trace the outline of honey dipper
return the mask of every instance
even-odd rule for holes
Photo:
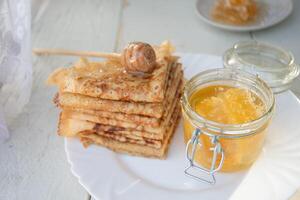
[[[108,53],[88,51],[76,51],[60,49],[33,49],[33,52],[37,55],[67,55],[71,56],[94,57],[98,57],[116,60],[119,60],[125,68],[126,72],[133,75],[142,76],[146,76],[152,73],[156,66],[156,57],[155,52],[151,45],[141,42],[131,42],[124,48],[121,54],[115,53]]]

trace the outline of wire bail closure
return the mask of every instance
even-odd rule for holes
[[[188,176],[198,181],[213,185],[216,183],[215,172],[219,171],[222,168],[224,159],[224,152],[218,140],[217,136],[213,136],[211,141],[215,146],[209,149],[213,152],[213,156],[211,165],[210,169],[206,169],[200,166],[194,162],[194,159],[196,151],[197,145],[202,145],[198,137],[202,134],[206,134],[202,132],[201,132],[199,128],[196,128],[193,133],[191,138],[188,142],[186,146],[186,158],[187,158],[189,162],[189,166],[185,169],[184,173]],[[204,173],[209,175],[210,176],[209,180],[196,175],[191,172],[188,172],[192,169],[198,170]],[[217,168],[215,168],[218,153],[219,154],[221,154],[221,159],[219,164]],[[189,152],[190,146],[191,144],[192,146],[191,152],[190,150]]]

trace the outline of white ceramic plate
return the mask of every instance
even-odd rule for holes
[[[137,199],[150,200],[157,199],[188,200],[203,199],[207,200],[224,199],[261,199],[266,200],[285,199],[291,195],[300,185],[300,141],[299,137],[300,131],[300,101],[289,91],[276,96],[277,104],[275,115],[270,127],[269,132],[263,153],[250,170],[237,173],[217,174],[217,185],[211,186],[197,182],[185,176],[183,171],[187,164],[184,153],[185,149],[183,138],[182,122],[179,126],[172,141],[168,157],[166,160],[161,160],[149,159],[118,154],[101,147],[95,146],[91,146],[87,149],[83,148],[79,141],[75,139],[65,139],[65,148],[72,172],[87,191],[98,200],[108,200],[112,199],[131,200]],[[185,67],[185,77],[190,78],[197,73],[206,69],[221,67],[221,58],[213,56],[203,55],[184,54],[182,57],[183,66]]]
[[[293,2],[290,0],[262,0],[258,1],[259,5],[260,12],[258,17],[256,21],[250,24],[239,26],[231,25],[227,25],[216,21],[211,18],[211,11],[213,7],[216,0],[197,0],[196,6],[196,10],[199,17],[205,22],[216,27],[228,30],[235,31],[253,31],[263,29],[270,27],[279,23],[288,17],[291,13],[293,9]]]

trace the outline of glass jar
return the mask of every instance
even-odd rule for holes
[[[292,81],[299,73],[299,68],[294,62],[293,55],[279,48],[265,44],[254,42],[243,42],[237,44],[231,49],[225,52],[223,59],[225,69],[218,69],[208,70],[198,74],[186,83],[181,101],[184,123],[184,138],[186,145],[186,154],[189,164],[185,171],[187,175],[201,181],[212,184],[216,182],[214,174],[218,171],[225,172],[233,172],[246,169],[252,165],[259,155],[262,149],[267,132],[267,128],[274,111],[274,106],[275,102],[273,93],[281,92],[289,88]],[[238,124],[224,124],[209,120],[198,114],[192,106],[190,101],[193,94],[202,89],[211,86],[223,86],[235,88],[242,88],[256,95],[262,102],[265,109],[263,114],[256,119],[246,123]],[[205,179],[197,175],[196,169],[209,175],[210,179]]]

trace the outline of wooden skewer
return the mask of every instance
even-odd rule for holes
[[[121,54],[115,53],[108,53],[89,51],[77,51],[62,49],[51,49],[35,48],[34,50],[33,48],[33,53],[40,56],[47,55],[65,55],[70,56],[89,57],[98,57],[110,59],[119,59],[121,58]]]

